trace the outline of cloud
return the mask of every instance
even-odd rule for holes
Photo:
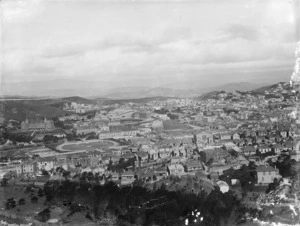
[[[37,16],[42,13],[45,7],[45,1],[43,0],[4,0],[1,2],[3,15],[3,20],[6,24],[6,22],[15,23],[13,22],[24,23],[30,19],[34,19]]]
[[[165,44],[190,37],[190,28],[181,26],[171,26],[173,27],[168,27],[162,30],[162,32],[156,36],[149,37],[148,35],[137,32],[133,33],[119,32],[114,33],[100,40],[96,41],[82,43],[71,43],[62,45],[50,46],[43,49],[42,56],[46,58],[63,58],[78,55],[78,56],[83,55],[90,51],[101,51],[115,48],[119,48],[122,52],[127,53],[153,53],[164,50],[159,46]]]
[[[223,32],[226,38],[229,39],[243,39],[251,41],[256,41],[260,39],[262,37],[263,33],[258,29],[254,27],[248,25],[248,26],[240,24],[230,24],[227,28],[223,29]]]

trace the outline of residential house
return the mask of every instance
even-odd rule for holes
[[[121,185],[126,185],[131,184],[135,181],[135,177],[133,172],[132,171],[129,171],[121,173]]]
[[[149,159],[152,160],[157,160],[159,157],[159,153],[157,149],[152,149],[148,150]]]
[[[284,146],[280,144],[275,144],[275,146],[274,144],[272,148],[275,153],[275,154],[280,155],[283,150],[284,150]]]
[[[187,172],[193,172],[201,170],[203,170],[202,165],[202,163],[200,161],[196,160],[191,160],[185,163],[185,168]]]
[[[89,157],[89,164],[91,167],[95,167],[99,165],[101,157],[100,159],[100,157],[96,157],[92,156],[93,157]]]
[[[135,158],[135,154],[134,154],[130,152],[127,152],[123,154],[122,155],[121,157],[126,161],[128,161],[130,159]]]
[[[159,168],[155,168],[154,171],[155,174],[162,178],[166,177],[168,174],[166,167],[157,167]]]
[[[268,184],[273,183],[275,178],[279,179],[280,177],[281,179],[281,175],[279,175],[279,171],[276,169],[270,166],[262,165],[263,166],[259,166],[256,168],[257,176],[257,184]]]
[[[148,153],[143,151],[140,151],[136,152],[136,155],[139,160],[143,162],[148,160]]]
[[[33,160],[29,160],[22,163],[23,164],[16,165],[16,172],[18,175],[23,174],[35,174],[37,170],[37,166],[36,162],[32,161]]]
[[[232,136],[232,140],[240,140],[240,135],[237,133],[233,133]]]
[[[53,169],[54,168],[55,158],[51,157],[43,157],[45,158],[41,158],[37,160],[37,166],[38,170],[44,170],[49,171]]]
[[[171,151],[163,150],[159,150],[159,158],[161,159],[170,158],[171,156]]]
[[[225,162],[225,158],[229,156],[230,156],[230,155],[227,150],[226,150],[222,148],[216,148],[212,149],[206,149],[204,150],[206,158],[206,161],[210,160],[208,159],[212,159],[215,161],[213,162],[217,162],[221,163]]]
[[[181,176],[185,174],[184,172],[184,168],[183,165],[179,164],[169,164],[167,168],[169,175]]]
[[[271,147],[264,144],[261,144],[258,148],[258,150],[261,154],[270,153],[272,151]]]
[[[276,139],[276,135],[272,134],[270,134],[266,136],[266,138],[269,142],[270,143],[275,143]]]
[[[115,182],[117,182],[120,178],[119,173],[113,172],[109,175],[111,175],[111,180]]]
[[[256,153],[256,149],[252,146],[247,146],[243,148],[243,151],[246,156],[249,156],[257,154]]]
[[[231,134],[229,133],[221,133],[220,136],[220,140],[231,140]]]
[[[196,134],[197,142],[199,143],[208,144],[212,144],[213,142],[213,135],[210,133],[203,132],[201,133]]]

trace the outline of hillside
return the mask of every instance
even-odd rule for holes
[[[25,120],[26,118],[30,119],[41,118],[47,117],[48,118],[65,115],[67,112],[64,111],[57,107],[40,103],[33,101],[5,101],[4,103],[3,101],[4,109],[4,117],[7,119],[12,119],[16,120],[21,121]]]
[[[284,82],[274,84],[270,85],[261,87],[253,90],[245,91],[236,91],[236,93],[240,93],[238,94],[242,96],[249,95],[255,96],[257,95],[261,95],[265,97],[267,99],[272,98],[276,98],[282,95],[283,96],[287,98],[288,98],[293,95],[295,95],[291,93],[291,88],[289,84],[290,83]],[[214,91],[206,93],[196,98],[196,99],[201,100],[214,99],[218,99],[218,95],[222,93],[222,92],[227,94],[227,97],[224,99],[230,99],[234,97],[236,95],[234,95],[230,92],[222,90],[223,91]]]
[[[266,93],[264,92],[267,91],[271,91],[279,87],[280,86],[282,86],[285,90],[289,90],[291,89],[289,83],[284,82],[280,82],[280,83],[273,84],[271,85],[265,86],[252,90],[251,93],[262,94]]]
[[[217,91],[211,91],[213,92],[209,92],[204,94],[200,96],[195,98],[197,100],[205,100],[212,99],[216,99],[217,95],[221,92]]]
[[[260,88],[262,85],[262,84],[246,82],[240,82],[236,83],[230,83],[215,87],[209,88],[208,92],[209,91],[220,91],[231,92],[240,91],[245,92]]]
[[[4,117],[7,119],[14,119],[19,121],[23,121],[27,118],[31,119],[32,118],[45,118],[43,117],[51,118],[64,115],[68,113],[62,109],[64,103],[68,103],[75,102],[83,104],[93,104],[98,103],[94,100],[87,99],[77,96],[73,96],[73,97],[53,99],[25,100],[9,100],[0,102],[4,105]]]
[[[73,97],[68,97],[60,99],[61,101],[65,103],[69,103],[74,102],[84,104],[94,104],[98,103],[94,100],[89,99],[80,97],[78,96],[71,96]]]

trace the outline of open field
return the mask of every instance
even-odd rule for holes
[[[194,129],[190,126],[179,122],[180,121],[172,120],[166,120],[168,121],[164,121],[163,124],[165,130],[189,130]]]
[[[82,150],[99,149],[106,149],[114,145],[112,142],[99,140],[87,142],[79,142],[67,144],[64,144],[57,147],[58,150],[61,151],[77,151]]]
[[[26,216],[33,216],[40,212],[41,211],[47,207],[44,205],[45,201],[45,196],[41,197],[38,196],[38,189],[33,190],[35,191],[29,192],[25,192],[25,190],[24,186],[19,186],[9,185],[5,187],[4,188],[4,202],[8,199],[13,197],[16,202],[16,207],[10,210],[11,213],[20,214]],[[37,203],[33,203],[31,202],[31,198],[32,196],[36,196],[39,198],[38,199]],[[25,198],[25,204],[23,205],[19,205],[18,202],[21,198]]]

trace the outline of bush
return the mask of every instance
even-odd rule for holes
[[[20,200],[19,198],[18,204],[21,205],[25,205],[25,200],[26,199],[22,198]]]
[[[37,196],[33,196],[31,199],[31,203],[37,203],[38,201],[38,197]]]
[[[43,222],[47,222],[50,218],[50,211],[48,207],[47,209],[45,209],[39,213],[38,214],[36,217],[36,220]]]
[[[15,207],[16,205],[16,200],[15,202],[14,198],[11,198],[7,200],[6,205],[6,209],[11,209]]]

